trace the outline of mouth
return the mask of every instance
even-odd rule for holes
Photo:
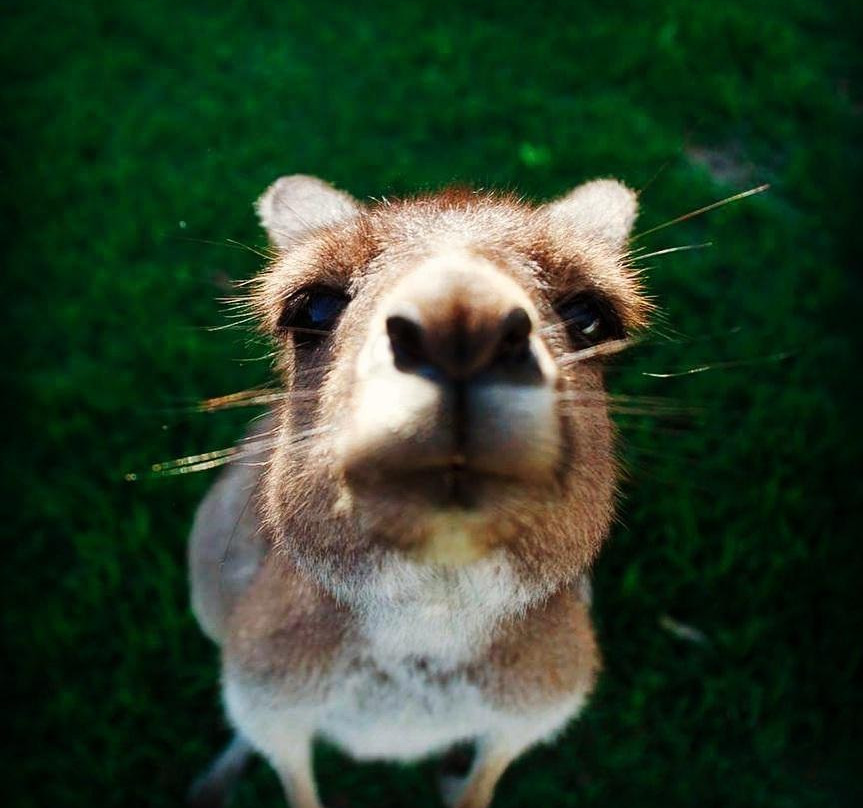
[[[379,467],[370,474],[367,468],[361,479],[354,478],[354,485],[375,495],[401,501],[408,505],[419,505],[436,510],[474,512],[479,511],[505,496],[508,491],[526,485],[527,480],[473,463],[464,454],[455,454],[444,462],[432,463],[407,467]]]
[[[516,515],[533,503],[548,502],[551,481],[547,475],[525,473],[525,468],[498,462],[484,454],[442,450],[437,453],[410,452],[385,459],[381,457],[345,468],[345,479],[357,508],[356,512],[371,534],[417,561],[455,566],[471,563],[510,539],[520,523]]]
[[[476,508],[476,489],[477,485],[474,479],[478,473],[469,467],[467,459],[462,453],[456,453],[448,465],[440,469],[429,469],[427,474],[440,474],[445,499],[454,507],[470,510]]]
[[[484,475],[478,474],[467,467],[466,463],[460,462],[454,462],[448,467],[438,470],[430,470],[424,473],[428,477],[439,477],[440,494],[443,502],[451,507],[467,510],[474,510],[478,505],[479,486],[484,482]],[[434,483],[433,479],[428,482]]]

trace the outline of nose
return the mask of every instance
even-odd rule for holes
[[[525,372],[535,367],[530,338],[533,330],[532,306],[523,290],[512,279],[489,267],[457,268],[434,265],[415,272],[400,283],[388,301],[385,316],[386,329],[396,367],[401,370],[453,381],[466,381],[484,372],[495,372],[502,380],[515,381],[526,378]]]
[[[530,362],[529,338],[532,330],[532,321],[526,310],[520,306],[513,307],[503,316],[494,318],[491,323],[487,317],[478,327],[471,328],[466,317],[457,318],[444,329],[438,324],[426,322],[417,306],[404,306],[387,317],[386,326],[396,363],[401,369],[419,371],[437,371],[452,380],[465,380],[491,368],[519,370]]]

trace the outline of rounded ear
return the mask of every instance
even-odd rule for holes
[[[279,247],[288,247],[307,232],[350,218],[359,212],[361,206],[353,197],[314,177],[305,175],[282,176],[268,187],[255,204],[259,219],[273,245]]]
[[[623,250],[637,215],[638,207],[637,194],[619,181],[608,179],[598,179],[578,186],[560,199],[548,204],[547,209],[554,225],[567,229],[582,238],[597,241],[615,250]]]

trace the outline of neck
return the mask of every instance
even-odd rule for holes
[[[408,657],[422,657],[444,666],[465,662],[482,652],[493,639],[494,632],[501,620],[517,618],[534,604],[548,597],[550,590],[528,584],[521,580],[504,554],[500,551],[459,568],[413,562],[395,554],[389,554],[365,576],[362,585],[336,595],[357,613],[373,655],[383,660],[396,660]]]

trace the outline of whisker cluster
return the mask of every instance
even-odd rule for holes
[[[632,337],[612,340],[585,348],[580,350],[564,354],[561,362],[565,367],[597,357],[617,354],[628,349],[637,343],[639,339]]]
[[[186,456],[153,464],[146,476],[162,477],[167,476],[174,476],[203,471],[222,466],[231,462],[259,457],[281,445],[281,440],[272,436],[278,431],[274,430],[247,438],[238,445],[203,453]],[[285,445],[295,446],[311,438],[335,430],[333,426],[320,426],[307,429],[290,436]],[[141,475],[134,473],[127,473],[124,478],[129,481],[137,480]]]
[[[317,396],[316,392],[312,390],[285,390],[277,388],[257,388],[202,400],[195,408],[197,412],[212,412],[227,409],[254,406],[263,406],[287,400],[295,401],[312,400]]]
[[[593,407],[607,408],[612,414],[626,416],[692,415],[700,410],[696,407],[675,405],[660,397],[615,395],[574,391],[562,394],[561,399],[566,408],[573,411]],[[153,464],[148,472],[157,476],[172,476],[215,468],[236,460],[256,457],[273,449],[276,444],[274,431],[255,435],[232,447],[201,453]],[[198,412],[212,412],[242,407],[264,407],[283,402],[312,401],[317,395],[317,391],[308,389],[292,390],[264,386],[200,400],[193,409]],[[614,356],[649,339],[646,335],[615,339],[563,354],[559,362],[565,369],[595,358]],[[213,331],[246,327],[258,321],[260,314],[256,309],[253,294],[239,293],[218,300],[226,308],[225,317],[228,322],[207,329]],[[638,371],[641,376],[657,379],[674,379],[717,369],[780,361],[788,358],[793,354],[785,352],[763,357],[703,363],[692,367],[664,372]],[[695,209],[632,236],[631,243],[659,231],[767,190],[770,185],[762,184]],[[632,273],[643,273],[646,268],[637,264],[648,259],[712,246],[712,241],[666,247],[647,251],[647,247],[633,247],[623,261]],[[191,239],[203,243],[246,250],[265,260],[271,260],[280,253],[276,248],[259,249],[232,239],[223,242]],[[333,427],[318,427],[300,433],[289,440],[294,443],[325,432]],[[260,283],[260,277],[231,282],[239,289],[256,288]],[[541,331],[548,332],[567,326],[565,321],[544,326]],[[327,332],[296,327],[285,329],[302,333],[323,334]],[[304,368],[303,372],[317,372],[320,368]],[[382,197],[378,202],[386,206],[390,202]],[[667,338],[667,341],[680,342],[685,340]],[[126,479],[136,479],[137,475],[129,474]],[[271,359],[276,354],[270,353],[265,358]]]
[[[673,219],[636,234],[631,239],[633,242],[650,234],[690,219],[732,203],[763,192],[769,189],[770,184],[763,184],[736,194],[684,214]]]
[[[642,371],[641,375],[652,378],[661,379],[668,379],[681,377],[718,369],[726,369],[751,365],[784,361],[792,357],[795,352],[781,352],[772,355],[735,360],[720,361],[696,366],[682,370],[662,373]]]

